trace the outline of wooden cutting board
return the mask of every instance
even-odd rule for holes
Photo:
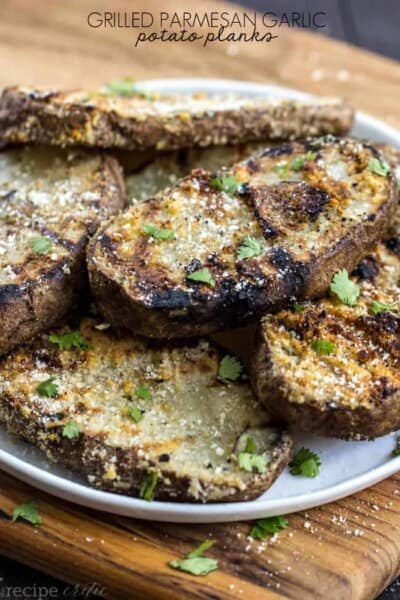
[[[90,511],[51,497],[0,473],[0,552],[69,582],[96,586],[103,597],[113,599],[145,599],[235,598],[264,600],[278,598],[341,600],[373,599],[400,572],[400,477],[394,477],[353,497],[304,513],[289,516],[289,528],[275,539],[262,543],[248,540],[249,523],[202,526],[154,524]],[[35,0],[2,0],[0,11],[0,85],[16,83],[53,84],[93,87],[112,78],[130,75],[137,78],[204,76],[277,83],[317,93],[346,96],[357,107],[400,127],[400,67],[397,63],[316,35],[297,31],[279,31],[279,38],[270,44],[215,44],[204,49],[200,45],[154,43],[135,49],[131,30],[89,29],[86,21],[89,11],[110,10],[110,3],[103,0]],[[220,569],[206,577],[195,578],[169,569],[166,562],[183,555],[209,536],[218,541],[209,554],[219,559]],[[199,2],[180,0],[169,3],[153,0],[119,0],[112,3],[112,9],[122,11],[199,10]],[[15,505],[33,498],[38,500],[43,522],[37,529],[24,522],[11,523],[10,516]],[[203,0],[200,10],[239,10],[237,6]]]

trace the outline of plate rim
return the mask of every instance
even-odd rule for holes
[[[230,522],[296,512],[325,504],[358,492],[377,483],[400,470],[400,457],[390,458],[384,463],[357,476],[319,490],[304,493],[286,498],[261,501],[201,504],[156,501],[150,502],[137,498],[95,489],[86,484],[70,480],[15,456],[13,453],[0,448],[0,468],[9,474],[41,490],[79,505],[115,514],[149,520],[182,523],[205,523]],[[188,92],[197,88],[205,91],[243,93],[254,95],[266,93],[296,99],[305,99],[314,96],[303,91],[276,85],[217,78],[165,78],[141,81],[137,83],[149,90],[170,88],[176,92]],[[384,135],[392,139],[392,144],[400,148],[400,131],[376,118],[360,111],[355,111],[355,124],[378,129]]]
[[[82,506],[118,515],[164,522],[201,524],[249,520],[298,512],[329,503],[354,494],[379,482],[400,470],[400,457],[390,458],[387,462],[360,475],[324,489],[270,501],[271,507],[266,507],[259,501],[205,504],[154,501],[150,502],[137,498],[95,489],[85,484],[76,482],[55,474],[21,459],[6,451],[0,449],[0,466],[4,471],[30,485],[52,495]],[[279,502],[279,507],[273,506]]]

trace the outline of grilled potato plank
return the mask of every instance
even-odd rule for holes
[[[209,96],[202,94],[190,96],[156,96],[151,99],[141,94],[129,96],[79,90],[64,92],[26,87],[13,87],[3,89],[0,99],[0,141],[5,142],[23,143],[30,142],[65,146],[78,145],[135,150],[174,150],[180,148],[232,144],[269,139],[291,139],[330,133],[339,135],[347,133],[352,125],[353,109],[341,99],[315,98],[305,101],[283,100],[269,97],[261,98],[231,96]]]
[[[88,248],[88,264],[91,287],[105,317],[115,325],[130,328],[133,332],[155,338],[183,337],[242,325],[261,313],[282,308],[291,297],[315,297],[325,292],[335,271],[342,267],[353,268],[385,232],[396,201],[396,183],[392,174],[380,175],[370,169],[371,160],[380,160],[380,154],[371,146],[356,140],[327,137],[275,147],[235,165],[232,169],[213,173],[198,169],[169,189],[115,217],[97,232]]]
[[[66,151],[36,147],[0,151],[0,353],[6,352],[19,343],[26,341],[44,329],[53,325],[69,311],[87,288],[87,274],[85,266],[85,248],[89,237],[104,218],[118,211],[124,204],[123,182],[119,167],[114,159],[81,151]]]
[[[329,436],[358,439],[373,438],[400,429],[400,221],[397,217],[396,231],[392,229],[390,238],[384,243],[380,243],[375,251],[360,262],[353,275],[360,287],[360,298],[355,306],[348,306],[333,298],[327,298],[315,303],[304,303],[300,313],[290,309],[265,317],[260,328],[252,373],[254,388],[259,398],[271,412],[304,430]],[[313,348],[316,339],[332,343],[331,353],[320,355]]]
[[[272,483],[289,461],[292,443],[287,433],[274,426],[267,415],[254,398],[249,384],[243,377],[226,384],[218,378],[221,361],[225,353],[206,340],[162,347],[132,337],[118,338],[107,331],[99,331],[99,321],[87,317],[80,324],[79,347],[66,349],[66,328],[44,337],[32,346],[20,348],[0,362],[0,419],[7,424],[8,430],[38,446],[52,459],[84,475],[91,486],[124,494],[137,495],[151,472],[156,472],[155,498],[161,499],[202,502],[249,500],[263,493]],[[264,458],[265,472],[243,470],[239,464],[239,453],[245,451],[249,435],[256,444],[254,452]],[[36,387],[48,379],[53,383],[52,397],[41,395]]]

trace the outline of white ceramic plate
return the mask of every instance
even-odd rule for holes
[[[64,499],[93,508],[128,516],[161,521],[205,523],[252,519],[302,510],[326,503],[351,494],[369,486],[400,470],[400,458],[391,458],[391,452],[395,444],[395,433],[372,442],[346,442],[338,440],[318,438],[310,435],[294,435],[296,446],[304,445],[319,453],[322,461],[321,474],[316,478],[293,477],[286,471],[269,491],[255,501],[244,503],[198,505],[155,501],[150,503],[142,500],[95,490],[89,487],[82,479],[60,467],[47,462],[41,453],[6,433],[4,429],[0,428],[0,467],[21,480]],[[280,87],[232,81],[205,79],[150,80],[142,85],[149,90],[160,90],[166,92],[189,92],[201,90],[210,93],[231,92],[252,95],[271,95],[296,99],[306,98],[307,94]],[[353,134],[400,147],[400,133],[381,122],[362,113],[357,113]]]

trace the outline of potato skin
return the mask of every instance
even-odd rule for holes
[[[98,207],[98,216],[93,217],[86,215],[81,217],[85,233],[73,243],[66,242],[69,253],[58,260],[51,260],[43,256],[34,278],[25,277],[21,283],[0,285],[0,355],[8,352],[19,344],[30,340],[38,334],[57,323],[80,304],[89,292],[87,271],[85,262],[86,248],[89,238],[95,231],[101,219],[118,211],[125,206],[125,194],[121,168],[115,159],[105,155],[100,161],[98,172],[94,174],[100,196]],[[24,264],[19,267],[24,269]]]
[[[30,142],[66,146],[74,145],[132,150],[173,150],[184,148],[244,143],[250,141],[273,139],[297,139],[313,135],[331,134],[344,135],[350,130],[353,120],[353,108],[343,100],[329,98],[315,99],[307,102],[283,101],[264,99],[236,102],[228,96],[208,99],[203,95],[186,98],[172,96],[164,99],[162,111],[157,109],[157,103],[137,95],[129,97],[111,96],[79,90],[63,92],[22,87],[10,87],[3,90],[0,99],[0,139],[5,143],[23,143]],[[165,112],[167,104],[172,108]]]

